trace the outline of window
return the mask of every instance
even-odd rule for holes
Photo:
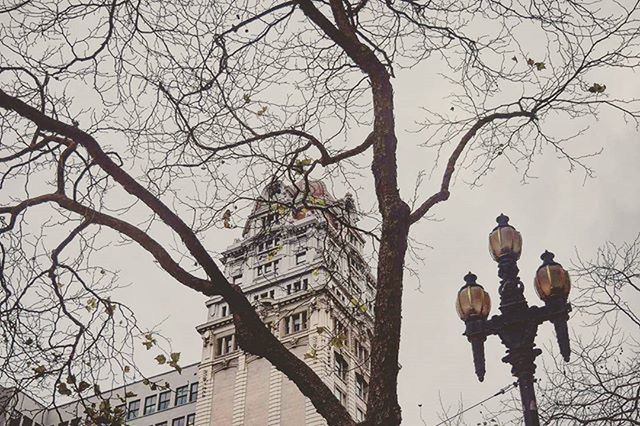
[[[295,293],[302,290],[307,290],[308,288],[308,279],[306,278],[297,281],[293,283],[286,286],[287,294],[290,294]]]
[[[232,278],[232,283],[235,284],[241,284],[242,280],[242,274],[240,274],[233,277]]]
[[[186,385],[184,386],[178,387],[175,392],[175,406],[183,405],[184,404],[188,402],[188,386]]]
[[[153,413],[156,411],[156,407],[157,397],[156,395],[152,395],[145,398],[145,401],[144,408],[143,412],[145,415]]]
[[[184,417],[180,417],[172,420],[172,426],[185,426],[185,419]]]
[[[117,406],[116,406],[114,410],[114,413],[118,416],[122,417],[124,416],[126,411],[126,407],[125,404],[121,404]]]
[[[223,307],[222,305],[221,312],[221,316],[223,317],[227,316],[227,307],[225,304]]]
[[[356,421],[364,421],[365,419],[365,414],[363,410],[359,408],[357,408],[356,411]]]
[[[23,415],[22,426],[32,426],[33,424],[33,422],[31,418],[24,416]],[[80,420],[79,418],[74,418],[76,419],[72,420],[72,424],[75,424],[73,423],[74,421],[76,426],[78,425]]]
[[[137,418],[139,414],[140,408],[140,400],[137,400],[129,402],[127,413],[127,420],[129,420]]]
[[[342,339],[344,344],[348,343],[349,339],[349,335],[347,327],[341,322],[337,319],[333,318],[333,330],[335,338]],[[342,299],[342,293],[340,296],[341,296]]]
[[[294,333],[308,329],[307,328],[307,312],[303,311],[292,315],[285,318],[285,335]]]
[[[258,249],[258,253],[270,250],[278,246],[280,241],[279,238],[275,237],[277,238],[271,238],[263,241],[259,243],[257,249]]]
[[[276,213],[270,213],[260,218],[261,222],[261,224],[263,228],[271,226],[271,225],[279,223],[279,215]]]
[[[347,380],[348,368],[348,364],[342,355],[334,352],[334,369],[336,374],[341,380],[346,382]]]
[[[168,409],[170,404],[171,391],[166,391],[159,394],[158,411],[160,411]]]
[[[69,424],[71,426],[79,426],[81,421],[81,419],[79,418],[75,418],[71,420]],[[26,417],[23,422],[22,426],[31,426],[31,423],[27,424],[26,420],[28,419]]]
[[[193,402],[197,400],[198,386],[198,382],[197,382],[190,384],[189,401],[189,402]]]
[[[358,360],[364,363],[368,362],[369,360],[369,352],[366,347],[361,344],[358,340],[354,340],[354,351]]]
[[[217,355],[219,356],[228,354],[237,350],[237,345],[235,340],[235,336],[233,334],[224,336],[217,339]]]
[[[279,264],[280,260],[275,260],[270,262],[269,262],[259,266],[256,269],[257,275],[259,276],[271,274],[277,274],[279,269]]]
[[[358,374],[356,374],[356,395],[366,402],[368,395],[369,386],[367,382],[362,375]]]
[[[347,402],[347,397],[346,392],[337,387],[334,388],[334,393],[342,405],[346,406]]]
[[[194,426],[195,424],[195,413],[191,413],[193,414],[189,414],[186,419],[186,426]]]
[[[306,251],[302,251],[298,253],[297,253],[295,257],[296,259],[296,265],[298,265],[304,263],[306,260],[306,256],[307,252]]]
[[[163,422],[158,423],[154,426],[167,426],[167,422],[165,421]]]

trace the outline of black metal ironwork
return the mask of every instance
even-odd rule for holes
[[[472,346],[475,370],[479,380],[484,381],[485,369],[484,342],[489,335],[497,335],[507,349],[502,361],[511,365],[511,373],[517,378],[523,409],[525,426],[535,426],[540,425],[534,388],[535,358],[543,352],[534,345],[538,326],[546,321],[553,323],[561,353],[565,361],[569,361],[570,351],[567,323],[571,306],[566,297],[557,295],[550,297],[543,307],[529,306],[524,296],[524,286],[518,276],[517,255],[507,254],[498,258],[498,275],[501,279],[499,289],[501,314],[493,316],[489,319],[474,316],[467,319],[465,333]],[[545,265],[555,264],[552,253],[546,251],[541,257]],[[501,215],[497,218],[498,227],[508,226],[508,217]],[[476,276],[470,273],[464,278],[468,286],[471,280],[474,284]]]

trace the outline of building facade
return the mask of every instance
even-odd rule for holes
[[[305,360],[331,389],[356,420],[364,420],[369,378],[370,337],[373,324],[374,280],[362,255],[365,241],[356,229],[357,217],[352,198],[334,199],[321,182],[285,186],[275,181],[263,191],[243,229],[243,235],[222,254],[225,273],[230,282],[240,287],[279,340],[298,357]],[[168,387],[152,393],[147,383],[137,382],[126,387],[135,397],[127,396],[119,409],[123,410],[127,424],[151,426],[230,426],[321,425],[326,424],[310,402],[287,377],[265,360],[239,350],[235,337],[232,313],[227,303],[219,296],[206,301],[207,315],[205,322],[197,327],[203,341],[201,362],[182,369],[182,374],[172,371],[156,378],[160,382],[167,382]],[[13,412],[13,420],[0,418],[0,426],[7,422],[10,426],[74,426],[81,416],[73,402],[62,408],[63,415],[40,409],[37,417],[37,402],[22,394],[24,401],[20,409]],[[116,405],[123,400],[118,393],[126,394],[123,388],[113,390]]]
[[[239,285],[265,321],[288,349],[307,362],[335,393],[356,420],[364,419],[369,377],[369,337],[373,323],[374,281],[362,256],[364,240],[354,228],[357,220],[350,195],[341,200],[334,200],[321,182],[312,182],[308,184],[286,187],[276,183],[265,189],[261,201],[257,201],[244,227],[243,238],[228,248],[223,254],[226,275],[232,283]],[[196,425],[320,425],[325,423],[312,405],[284,375],[264,359],[240,352],[235,341],[232,313],[224,300],[218,296],[207,301],[208,314],[207,321],[196,328],[203,337],[203,352],[198,374],[202,393],[197,406]],[[297,199],[308,200],[306,206]]]
[[[103,391],[100,397],[93,397],[81,402],[75,401],[49,408],[23,392],[19,392],[9,388],[0,388],[0,426],[78,426],[86,423],[86,408],[95,404],[93,409],[98,413],[102,411],[105,425],[118,422],[133,426],[191,426],[195,425],[196,405],[198,390],[198,364],[193,364],[183,368],[181,372],[174,370],[120,387]],[[157,383],[157,386],[149,386],[148,382]],[[108,406],[103,402],[108,400]],[[113,416],[116,412],[120,416]]]

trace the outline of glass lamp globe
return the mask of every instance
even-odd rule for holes
[[[520,233],[512,226],[508,224],[509,218],[505,215],[501,214],[496,220],[498,224],[489,235],[489,246],[490,252],[494,260],[497,261],[503,256],[508,255],[513,255],[517,261],[520,257],[522,248],[522,238]]]
[[[486,318],[490,312],[491,302],[489,295],[476,281],[476,275],[469,273],[464,278],[466,283],[458,292],[456,300],[456,308],[459,318],[465,321],[475,316],[482,318]]]
[[[541,256],[543,263],[537,270],[534,281],[534,285],[537,293],[541,300],[546,301],[553,296],[560,296],[565,298],[569,295],[571,287],[570,277],[567,271],[558,263],[554,261],[554,254],[546,250]]]

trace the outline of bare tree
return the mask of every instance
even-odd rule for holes
[[[599,249],[596,260],[590,261],[579,260],[576,271],[579,278],[578,295],[574,303],[581,319],[591,332],[573,338],[573,361],[565,366],[555,364],[546,366],[547,379],[542,383],[543,395],[542,401],[543,415],[548,424],[610,425],[615,424],[640,425],[640,342],[637,335],[640,330],[640,235],[633,241],[619,245],[608,243]]]
[[[208,237],[241,218],[248,201],[259,198],[257,189],[277,179],[302,186],[300,201],[312,209],[330,208],[310,198],[310,180],[323,179],[345,185],[368,165],[378,204],[366,229],[375,246],[377,290],[366,425],[397,425],[401,420],[397,384],[404,267],[411,227],[449,197],[454,173],[466,164],[478,180],[505,159],[526,178],[534,155],[546,147],[590,175],[583,153],[570,151],[566,143],[581,134],[550,134],[546,123],[558,116],[587,124],[602,108],[611,108],[636,125],[640,116],[637,100],[609,97],[604,81],[592,81],[592,71],[627,69],[638,65],[638,3],[585,4],[581,2],[473,1],[454,2],[307,0],[256,2],[243,1],[143,2],[109,0],[54,2],[26,0],[2,6],[0,82],[3,244],[1,319],[6,332],[19,337],[4,340],[2,354],[9,372],[30,371],[32,381],[54,374],[58,388],[69,375],[74,392],[81,394],[82,356],[91,356],[102,347],[104,360],[119,349],[117,328],[135,326],[111,320],[122,306],[107,298],[111,274],[102,274],[97,256],[107,235],[139,245],[178,283],[208,296],[220,295],[230,304],[241,349],[265,358],[291,379],[330,425],[354,425],[347,411],[308,366],[279,343],[238,288],[227,281],[204,244]],[[397,139],[393,78],[411,67],[443,66],[453,92],[445,110],[426,111],[421,131],[426,144],[447,160],[425,165],[440,173],[436,191],[426,195],[419,184],[412,202],[402,198],[398,182]],[[52,218],[39,227],[26,218],[32,210],[47,208]],[[45,348],[37,339],[21,338],[33,330],[48,340]],[[536,47],[527,47],[524,40],[536,40]],[[151,345],[155,337],[141,335]]]

